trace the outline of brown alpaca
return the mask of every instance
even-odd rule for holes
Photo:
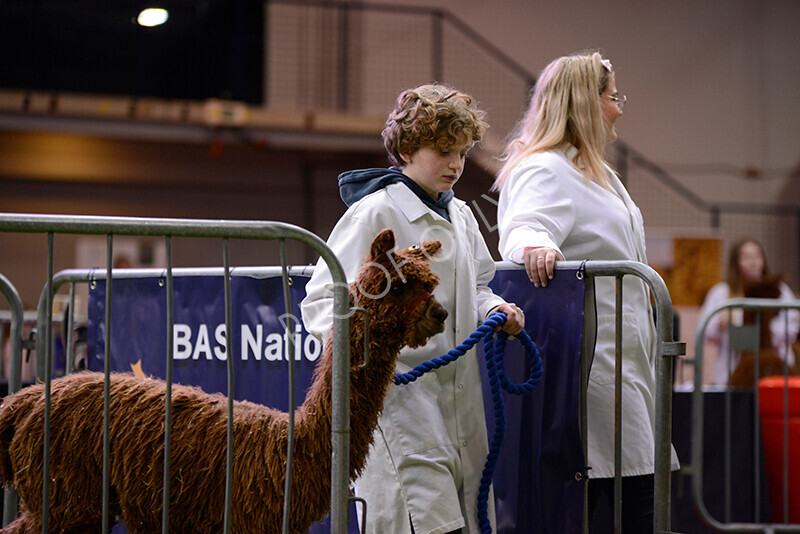
[[[784,361],[772,343],[772,336],[769,323],[780,313],[778,309],[765,309],[760,311],[759,340],[758,377],[784,375]],[[739,361],[731,376],[730,383],[732,387],[741,388],[754,388],[756,379],[755,352],[751,351],[742,351]],[[776,299],[780,297],[780,278],[777,277],[748,285],[745,289],[745,298],[767,298]],[[751,310],[745,310],[743,317],[744,324],[754,324],[756,320],[756,313]],[[794,375],[799,374],[794,366],[788,366],[788,375]]]
[[[419,346],[444,329],[447,312],[430,294],[439,282],[426,260],[441,248],[437,240],[394,252],[394,234],[389,228],[376,237],[351,293],[370,314],[370,356],[367,367],[358,369],[363,359],[363,322],[358,315],[351,320],[350,402],[351,406],[350,475],[351,481],[362,471],[385,396],[394,376],[396,359],[402,346]],[[52,381],[49,532],[85,533],[101,531],[102,467],[103,374],[81,373]],[[111,402],[110,513],[121,517],[131,533],[153,533],[161,530],[165,382],[115,373],[111,378]],[[175,533],[217,533],[223,530],[227,410],[227,397],[207,394],[195,387],[173,385],[169,528]],[[288,420],[288,414],[250,402],[234,403],[234,463],[231,532],[276,533],[281,530]],[[290,532],[307,532],[312,523],[323,518],[330,506],[331,412],[331,342],[329,338],[304,404],[296,411]],[[41,533],[44,388],[37,384],[5,399],[0,409],[0,476],[6,485],[15,485],[21,499],[21,515],[2,533]]]

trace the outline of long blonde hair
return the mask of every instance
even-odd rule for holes
[[[512,133],[502,158],[504,163],[491,189],[498,190],[502,188],[512,170],[525,158],[535,153],[574,146],[578,151],[572,162],[588,181],[593,180],[607,188],[607,170],[603,152],[609,140],[609,134],[604,118],[599,97],[606,89],[613,76],[610,62],[596,52],[561,57],[551,62],[540,74],[534,87],[528,109]],[[578,167],[578,158],[584,169]]]

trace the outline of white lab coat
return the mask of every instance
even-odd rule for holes
[[[709,318],[704,334],[705,340],[714,344],[719,348],[715,361],[711,380],[713,384],[728,385],[730,375],[736,367],[739,360],[739,353],[730,350],[727,330],[720,329],[720,320],[724,317],[728,317],[730,311],[724,310]],[[797,338],[800,327],[800,313],[796,310],[789,310],[787,319],[787,311],[783,309],[770,323],[770,329],[773,345],[782,359],[787,360],[787,354],[786,339],[790,343]],[[705,315],[707,311],[729,298],[730,290],[726,281],[715,284],[708,292],[700,312],[701,317]],[[780,300],[793,300],[795,296],[787,284],[780,283]],[[788,364],[795,365],[795,355],[790,345],[788,352]]]
[[[566,260],[631,260],[646,263],[643,220],[640,212],[617,177],[609,170],[609,190],[592,181],[588,183],[571,162],[577,149],[571,148],[568,152],[552,151],[535,154],[524,159],[511,173],[500,194],[498,211],[499,247],[503,259],[521,263],[524,248],[543,246],[560,250]],[[634,276],[624,276],[623,283],[622,475],[633,476],[654,473],[654,448],[655,390],[654,361],[656,338],[649,292],[642,280]],[[590,478],[614,477],[615,281],[613,277],[596,278],[597,337],[588,390],[588,461]],[[677,468],[677,459],[673,449],[673,468]]]
[[[386,400],[366,469],[356,483],[356,493],[367,500],[367,533],[372,534],[410,534],[409,515],[417,534],[442,533],[464,527],[464,533],[479,533],[476,506],[480,478],[488,449],[478,359],[473,349],[455,362],[428,374],[408,385],[392,386]],[[349,282],[353,280],[374,236],[386,227],[394,229],[397,247],[404,247],[434,238],[442,242],[442,249],[432,267],[441,279],[433,295],[449,312],[444,333],[435,336],[422,348],[401,350],[397,372],[406,372],[418,364],[444,354],[465,340],[493,308],[504,302],[487,287],[496,269],[472,212],[464,202],[454,198],[447,206],[452,224],[428,209],[405,184],[394,183],[361,199],[350,207],[332,231],[327,243],[341,261]],[[320,260],[307,287],[307,295],[302,304],[303,321],[308,332],[321,337],[329,334],[332,309],[331,277],[326,264]],[[490,518],[494,526],[493,500],[490,494]]]

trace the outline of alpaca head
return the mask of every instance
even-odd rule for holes
[[[434,335],[443,332],[447,312],[431,294],[438,283],[438,276],[431,269],[429,263],[441,247],[440,241],[428,241],[402,249],[395,250],[395,238],[392,229],[385,229],[376,236],[371,244],[369,254],[364,260],[358,279],[353,285],[351,292],[356,298],[359,305],[367,310],[370,316],[372,334],[380,331],[382,336],[400,333],[402,344],[414,347],[422,346]]]

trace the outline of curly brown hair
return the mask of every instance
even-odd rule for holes
[[[441,152],[450,152],[463,149],[479,141],[488,125],[483,119],[485,115],[472,97],[453,88],[442,84],[430,84],[403,91],[398,97],[394,108],[388,117],[382,136],[391,163],[401,169],[405,164],[401,154],[412,154],[422,147],[427,146],[434,147]]]

